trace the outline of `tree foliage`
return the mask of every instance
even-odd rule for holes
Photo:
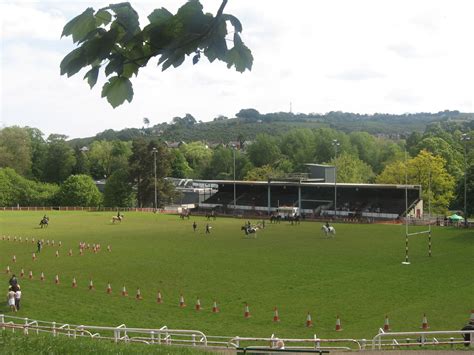
[[[0,206],[48,206],[52,205],[56,194],[58,190],[58,186],[54,184],[41,183],[26,179],[11,168],[0,168]]]
[[[106,181],[104,192],[104,206],[109,207],[130,207],[134,205],[134,200],[133,191],[128,171],[125,169],[120,169],[111,174],[109,178]]]
[[[356,156],[356,155],[344,152],[338,156],[336,160],[332,159],[329,163],[331,165],[336,165],[337,169],[337,182],[346,183],[368,183],[373,182],[375,175],[370,166]]]
[[[422,150],[416,157],[409,159],[406,163],[403,161],[397,161],[386,166],[382,173],[376,179],[376,183],[397,184],[405,184],[405,177],[406,175],[408,184],[422,185],[422,197],[426,204],[430,201],[433,211],[437,213],[444,213],[448,208],[454,197],[455,179],[446,171],[446,162],[442,157],[434,155],[428,151]]]
[[[29,175],[31,171],[32,160],[31,143],[30,137],[28,132],[26,129],[16,126],[11,127],[7,127],[0,130],[0,167],[10,167],[22,175]]]
[[[177,13],[173,14],[164,8],[155,9],[147,18],[149,23],[141,29],[138,14],[128,2],[109,5],[96,11],[92,8],[88,8],[81,14],[75,17],[64,26],[62,36],[72,36],[72,40],[78,47],[65,56],[60,65],[61,75],[65,74],[69,77],[88,67],[89,69],[84,76],[91,88],[97,83],[99,72],[103,71],[108,80],[102,87],[102,95],[114,108],[122,104],[125,100],[131,102],[134,93],[130,78],[138,75],[139,69],[148,65],[150,59],[156,57],[163,71],[172,66],[176,68],[182,64],[187,56],[192,56],[193,64],[197,64],[203,54],[211,62],[217,59],[226,63],[228,68],[234,67],[239,72],[251,69],[253,60],[251,52],[245,45],[240,36],[242,26],[239,20],[232,15],[222,13],[228,1],[223,0],[215,16],[204,12],[201,3],[197,0],[190,0],[178,9]],[[228,46],[227,37],[232,34],[232,47]],[[228,25],[232,25],[232,30],[228,30]]]
[[[99,206],[102,201],[102,196],[91,177],[87,175],[70,175],[60,187],[57,196],[57,204],[64,206],[73,206],[94,207]]]

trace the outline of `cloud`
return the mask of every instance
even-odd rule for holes
[[[401,43],[397,44],[391,45],[387,47],[389,50],[394,52],[400,56],[400,57],[407,58],[416,58],[420,56],[420,55],[416,47],[410,44],[406,43]]]
[[[326,76],[329,78],[339,80],[358,81],[384,78],[386,76],[383,74],[368,68],[354,68],[350,69],[337,73]]]
[[[387,100],[394,101],[394,102],[406,105],[410,105],[419,104],[422,100],[422,99],[408,90],[403,90],[399,89],[401,90],[392,90],[388,92],[385,96]]]

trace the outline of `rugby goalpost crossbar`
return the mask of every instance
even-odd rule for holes
[[[431,174],[431,170],[429,171],[428,186],[428,212],[429,216],[428,225],[428,229],[423,231],[413,232],[409,233],[409,227],[408,204],[408,174],[407,157],[407,153],[405,150],[405,214],[405,260],[401,263],[404,265],[410,265],[411,263],[409,260],[409,237],[412,236],[426,234],[428,235],[428,256],[431,257],[432,255],[432,243],[431,236],[432,238],[431,223]],[[421,198],[421,192],[420,195]]]

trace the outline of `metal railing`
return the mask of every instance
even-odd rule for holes
[[[50,334],[55,337],[64,336],[72,339],[87,338],[117,342],[184,346],[189,347],[225,348],[248,352],[277,350],[282,349],[280,345],[284,344],[285,351],[292,349],[298,352],[325,352],[329,350],[346,351],[373,349],[373,350],[396,349],[418,346],[448,346],[452,347],[463,345],[469,346],[474,349],[474,330],[442,331],[384,332],[381,328],[378,333],[372,340],[360,339],[330,339],[320,338],[316,335],[312,338],[279,338],[274,335],[270,337],[209,336],[197,330],[169,329],[166,325],[158,329],[128,327],[124,324],[115,327],[105,326],[73,325],[75,324],[50,322],[0,314],[0,329],[5,330],[18,331],[28,336],[30,332]],[[470,333],[470,340],[466,341],[462,336]]]
[[[441,331],[427,331],[405,332],[384,332],[383,329],[379,329],[379,333],[372,339],[372,350],[387,348],[398,349],[416,346],[444,346],[448,345],[452,347],[455,345],[463,344],[473,349],[474,349],[474,330]],[[463,334],[470,334],[469,341],[464,340]],[[457,338],[453,336],[458,336]]]

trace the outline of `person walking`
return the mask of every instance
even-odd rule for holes
[[[192,227],[193,225],[193,231],[196,232],[197,226],[196,222],[194,220]]]
[[[205,234],[206,232],[206,234],[210,234],[210,231],[212,227],[208,224],[206,224]]]
[[[21,290],[20,285],[17,285],[17,288],[15,292],[15,305],[17,310],[20,310],[20,302],[22,293]]]
[[[17,310],[15,304],[15,293],[12,288],[13,287],[10,287],[7,295],[8,303],[10,310],[16,312]]]
[[[42,248],[42,244],[41,240],[38,239],[37,244],[37,252],[40,253]]]

